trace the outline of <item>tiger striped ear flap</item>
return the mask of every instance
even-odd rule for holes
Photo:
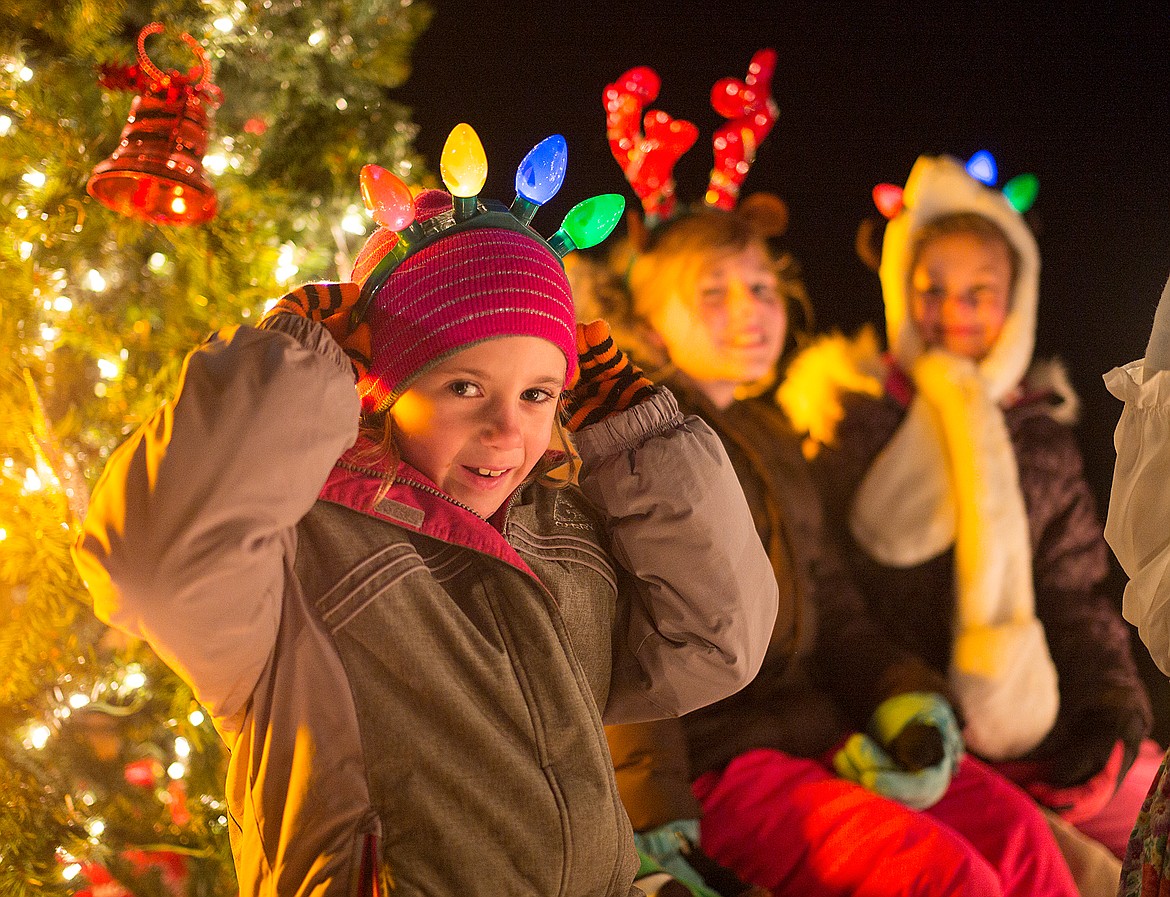
[[[678,160],[692,147],[698,136],[698,129],[688,121],[674,119],[662,110],[651,110],[642,118],[642,110],[657,98],[661,82],[656,72],[649,67],[641,66],[627,71],[614,82],[606,86],[603,96],[606,112],[607,136],[612,154],[641,202],[649,224],[672,216],[675,204],[675,185],[673,169]]]
[[[369,325],[363,322],[353,326],[350,314],[360,298],[360,285],[353,282],[323,282],[306,284],[293,290],[274,302],[265,312],[257,326],[265,329],[275,319],[285,315],[303,317],[323,324],[344,351],[351,363],[356,380],[361,380],[368,372],[371,358]]]
[[[730,77],[719,80],[712,89],[711,100],[713,108],[729,121],[715,132],[713,139],[715,161],[704,200],[708,206],[726,210],[735,208],[741,187],[756,157],[760,144],[770,132],[778,116],[778,108],[771,95],[771,86],[777,55],[774,49],[761,49],[753,55],[746,77],[742,80]]]

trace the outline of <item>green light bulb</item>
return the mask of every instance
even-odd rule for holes
[[[1002,192],[1012,207],[1021,214],[1027,212],[1032,206],[1038,194],[1039,185],[1037,175],[1030,173],[1025,173],[1012,178],[1004,187]]]
[[[558,230],[549,238],[548,243],[561,257],[576,249],[587,249],[600,243],[612,232],[624,212],[625,198],[618,194],[602,194],[580,202],[569,211]]]

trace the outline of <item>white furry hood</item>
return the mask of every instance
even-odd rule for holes
[[[978,367],[993,399],[999,400],[1018,385],[1029,366],[1033,352],[1037,310],[1040,261],[1038,247],[1029,227],[1000,191],[984,185],[969,175],[961,162],[949,156],[921,156],[913,167],[903,191],[903,210],[886,226],[879,272],[885,306],[888,343],[901,368],[910,372],[925,348],[908,314],[909,254],[919,229],[944,214],[967,211],[982,214],[999,226],[1018,252],[1019,264],[1007,322],[994,348]]]

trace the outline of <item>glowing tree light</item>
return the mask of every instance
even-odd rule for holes
[[[380,225],[400,234],[408,242],[417,239],[422,230],[415,225],[416,209],[414,199],[409,188],[401,178],[382,167],[374,164],[366,164],[360,171],[360,190],[364,203],[372,218]]]
[[[391,246],[379,268],[383,265],[397,265],[406,255],[411,244],[417,242],[423,235],[422,227],[416,220],[416,206],[409,188],[402,179],[382,167],[367,163],[360,172],[360,191],[366,208],[379,225],[398,234],[398,239]],[[371,280],[380,282],[380,277],[371,276]]]
[[[892,219],[903,209],[903,189],[895,184],[883,183],[875,186],[872,193],[875,205],[880,213],[888,220]]]
[[[1031,208],[1038,194],[1039,187],[1038,178],[1034,173],[1024,173],[1009,180],[1005,185],[1002,192],[1007,200],[1018,213],[1023,214]]]

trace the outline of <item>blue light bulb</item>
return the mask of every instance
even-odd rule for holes
[[[567,145],[564,136],[556,134],[543,140],[531,149],[517,168],[515,180],[516,197],[511,208],[512,213],[524,224],[528,224],[538,208],[553,198],[560,188],[564,179],[567,161]]]
[[[966,171],[973,178],[989,186],[994,186],[998,177],[996,161],[991,153],[986,150],[980,150],[971,156],[966,165]]]

